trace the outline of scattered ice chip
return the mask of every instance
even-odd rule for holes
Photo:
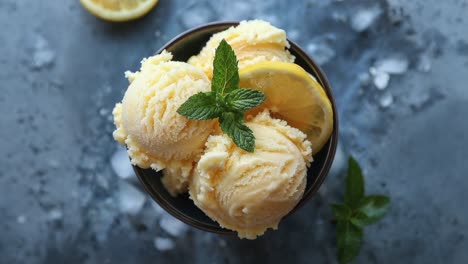
[[[317,38],[319,39],[312,40],[306,47],[307,52],[308,52],[317,63],[321,65],[328,63],[330,60],[334,58],[336,54],[334,50],[331,47],[328,40],[325,38]]]
[[[164,215],[160,220],[159,224],[161,228],[171,235],[175,237],[179,237],[186,233],[188,230],[188,226],[182,222],[176,219],[170,215]]]
[[[384,72],[390,74],[401,74],[405,73],[408,69],[409,63],[407,59],[401,56],[394,56],[396,57],[391,57],[379,60],[374,65],[375,70],[378,72]]]
[[[50,210],[47,215],[47,219],[50,221],[58,221],[62,219],[63,217],[63,213],[60,209],[56,208],[54,208]]]
[[[387,108],[392,105],[393,101],[393,97],[392,94],[388,93],[386,93],[382,95],[379,101],[380,106],[384,108]]]
[[[380,90],[384,90],[388,85],[390,80],[390,76],[388,73],[384,72],[378,72],[374,71],[376,72],[371,72],[373,76],[373,82],[376,88]]]
[[[144,194],[135,187],[123,181],[122,180],[119,184],[118,200],[119,204],[120,211],[131,215],[135,215],[139,213],[145,203],[146,197]]]
[[[370,83],[371,79],[371,77],[369,73],[367,72],[363,72],[358,75],[358,78],[362,85],[368,85]]]
[[[332,19],[338,22],[346,22],[348,18],[347,18],[346,14],[343,13],[338,11],[333,11],[331,14]]]
[[[105,116],[109,114],[109,110],[105,108],[101,108],[99,111],[99,113],[101,116]]]
[[[376,20],[382,13],[382,12],[381,8],[377,6],[372,6],[374,7],[359,9],[351,18],[351,28],[357,32],[362,32],[369,28]]]
[[[173,240],[169,238],[157,237],[154,240],[154,245],[157,250],[162,251],[167,251],[172,250],[175,246],[175,244]]]
[[[24,215],[21,215],[17,217],[17,223],[22,224],[26,223],[27,219]]]
[[[32,62],[32,67],[36,69],[41,69],[41,68],[49,66],[53,64],[55,58],[55,54],[53,50],[51,49],[47,40],[42,36],[38,35],[36,38],[33,49]]]
[[[191,4],[187,5],[187,6],[179,15],[180,23],[186,28],[191,28],[214,20],[216,16],[215,11],[209,2],[198,2],[196,1]]]
[[[422,54],[421,54],[418,60],[417,66],[417,70],[421,72],[428,72],[430,71],[432,67],[432,63],[430,58],[428,54],[424,53]]]
[[[117,175],[118,177],[122,179],[126,179],[133,178],[134,176],[134,172],[127,153],[125,149],[126,148],[119,148],[113,155],[111,158],[111,165],[114,171]]]
[[[161,35],[161,31],[157,30],[156,30],[154,35],[156,36],[154,37],[160,37]]]

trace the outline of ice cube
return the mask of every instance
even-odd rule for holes
[[[163,217],[161,218],[159,223],[161,228],[171,235],[175,237],[177,237],[181,236],[187,232],[188,230],[188,226],[170,215],[166,214],[168,215],[163,215]]]
[[[374,68],[375,68],[377,72],[385,72],[389,74],[401,74],[405,73],[408,69],[408,67],[409,63],[407,59],[401,56],[394,56],[396,57],[391,57],[379,60],[374,64]]]
[[[99,111],[99,113],[101,116],[105,116],[109,114],[109,110],[105,108],[101,108]]]
[[[49,44],[47,40],[42,36],[38,35],[36,38],[34,45],[32,59],[32,67],[35,69],[40,69],[44,67],[52,65],[54,61],[55,57],[55,53],[49,46]]]
[[[376,88],[380,90],[384,90],[388,85],[390,80],[390,76],[388,73],[384,72],[372,71],[371,69],[371,73],[373,76],[373,82]]]
[[[172,250],[175,246],[175,244],[173,240],[169,238],[157,237],[154,240],[154,245],[157,250],[162,251],[167,251]]]
[[[131,215],[135,215],[139,213],[145,202],[146,196],[140,191],[135,187],[123,181],[122,180],[119,184],[118,199],[120,211],[127,214]]]
[[[323,65],[327,63],[332,59],[334,58],[336,54],[334,50],[329,45],[326,40],[322,39],[316,39],[309,43],[306,47],[307,51],[318,64]]]
[[[386,93],[382,95],[379,101],[381,107],[386,108],[387,108],[392,105],[393,101],[393,97],[392,94],[388,93]]]
[[[122,179],[126,179],[133,178],[134,176],[134,172],[127,153],[125,149],[126,148],[119,148],[113,155],[111,158],[111,165],[114,171],[117,175],[118,177]]]
[[[189,4],[179,15],[180,23],[186,28],[191,28],[214,20],[216,16],[215,11],[209,2],[202,2],[193,2],[193,4]]]
[[[351,18],[351,28],[357,32],[362,32],[369,28],[376,20],[382,13],[382,12],[381,8],[377,6],[372,6],[374,7],[363,8],[358,10]]]
[[[362,85],[368,85],[370,83],[371,79],[371,77],[369,73],[367,72],[363,72],[358,75],[358,78]]]
[[[50,221],[58,221],[62,219],[63,218],[63,214],[62,210],[61,210],[57,208],[54,208],[50,210],[47,215],[47,219]]]
[[[428,54],[424,53],[422,54],[421,54],[418,60],[417,67],[418,71],[424,72],[428,72],[430,71],[432,67],[432,63],[430,58]]]

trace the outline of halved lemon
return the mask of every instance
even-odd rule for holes
[[[250,115],[254,115],[266,108],[269,109],[272,116],[286,121],[290,125],[297,128],[305,133],[312,144],[313,154],[318,153],[328,140],[333,130],[333,110],[329,99],[320,84],[302,68],[296,64],[284,62],[262,62],[246,67],[240,71],[240,88],[251,88],[260,90],[267,95],[265,102],[260,106],[250,110],[245,114]]]
[[[80,0],[81,4],[91,13],[96,16],[102,19],[115,22],[122,22],[131,20],[136,19],[141,17],[147,13],[157,4],[159,0]]]

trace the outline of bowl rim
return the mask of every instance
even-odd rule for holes
[[[282,218],[282,220],[294,213],[311,199],[321,186],[328,175],[334,158],[338,142],[338,132],[339,128],[338,119],[338,114],[335,103],[335,98],[330,84],[323,71],[315,60],[304,51],[298,44],[291,40],[287,39],[290,44],[289,50],[294,50],[310,67],[314,69],[316,76],[314,76],[323,87],[330,101],[332,106],[334,126],[332,133],[329,140],[330,142],[328,149],[322,149],[321,151],[327,150],[323,165],[315,179],[310,188],[305,191],[302,198],[290,212]],[[138,166],[132,165],[137,177],[147,193],[151,196],[154,201],[168,213],[179,220],[193,227],[209,232],[220,234],[235,235],[235,231],[223,228],[215,221],[219,228],[214,229],[213,226],[190,217],[181,212],[164,198],[161,194],[152,190],[151,185],[142,175]],[[187,30],[177,35],[161,47],[155,54],[159,54],[164,50],[168,49],[182,41],[188,36],[197,32],[205,30],[225,26],[227,28],[238,25],[241,21],[217,21],[200,25],[196,27]]]

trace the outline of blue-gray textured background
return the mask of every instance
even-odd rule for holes
[[[381,222],[366,229],[364,246],[355,263],[468,263],[468,137],[468,0],[341,0],[258,1],[254,0],[209,1],[161,0],[158,6],[143,19],[131,23],[114,24],[98,20],[82,9],[77,1],[0,0],[0,143],[0,263],[285,263],[337,263],[335,255],[334,227],[328,203],[339,200],[343,192],[343,172],[346,156],[351,153],[363,164],[368,192],[389,194],[393,199],[389,215]],[[333,170],[315,198],[293,216],[282,222],[279,229],[253,241],[210,234],[185,226],[162,211],[143,193],[131,172],[124,152],[112,139],[111,107],[123,97],[128,82],[123,77],[124,70],[137,70],[141,59],[152,54],[167,41],[186,29],[209,21],[251,19],[262,18],[287,31],[289,38],[303,46],[323,67],[334,89],[340,116],[340,146]]]

